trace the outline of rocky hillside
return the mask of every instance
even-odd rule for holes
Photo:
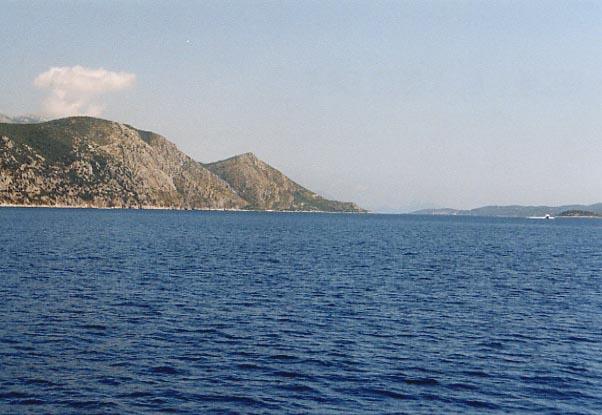
[[[16,124],[0,123],[0,204],[43,206],[77,206],[135,208],[142,207],[155,207],[185,209],[232,209],[259,208],[255,200],[249,200],[237,189],[204,166],[178,150],[176,146],[160,135],[136,129],[128,125],[87,117],[72,117],[59,120],[35,124]],[[314,204],[307,210],[342,210],[329,208],[328,204]],[[278,209],[296,209],[296,205],[280,204]],[[272,184],[261,184],[273,189]]]
[[[122,124],[86,117],[74,117],[38,124],[0,124],[0,169],[2,173],[0,184],[0,202],[13,204],[112,207],[140,207],[149,206],[183,208],[241,208],[247,204],[226,183],[177,149],[175,145],[158,135],[138,130]]]
[[[360,212],[365,211],[352,203],[328,200],[305,188],[291,180],[281,172],[260,160],[253,153],[246,153],[225,160],[204,165],[210,170],[226,182],[243,198],[248,201],[250,208],[262,210],[296,210],[348,212]]]

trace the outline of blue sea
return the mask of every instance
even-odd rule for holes
[[[0,208],[0,414],[490,414],[602,414],[602,220],[570,219],[545,221],[495,218],[229,212],[194,212]]]

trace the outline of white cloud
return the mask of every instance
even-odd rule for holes
[[[124,72],[113,72],[101,68],[97,69],[86,68],[78,65],[71,67],[53,67],[37,76],[33,84],[39,88],[48,90],[49,94],[44,99],[42,103],[42,110],[46,116],[53,117],[80,115],[98,116],[104,111],[104,106],[100,100],[101,96],[109,92],[117,91],[129,88],[133,85],[136,79],[135,74]]]

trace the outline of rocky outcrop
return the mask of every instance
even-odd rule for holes
[[[151,207],[182,209],[246,209],[362,211],[354,205],[326,200],[294,183],[276,170],[253,157],[251,161],[240,164],[241,169],[228,171],[223,161],[206,166],[191,159],[165,138],[152,132],[138,130],[128,125],[87,117],[71,117],[64,119],[35,124],[16,124],[0,123],[0,204],[39,206],[66,206],[130,208]],[[241,176],[237,179],[236,170]]]
[[[352,212],[361,212],[365,211],[352,203],[328,200],[305,188],[291,180],[282,173],[259,159],[253,153],[246,153],[225,160],[204,165],[210,170],[229,184],[238,194],[249,202],[251,208],[262,210],[315,211]]]

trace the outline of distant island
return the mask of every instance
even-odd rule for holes
[[[569,211],[564,211],[559,214],[558,213],[558,217],[574,217],[595,218],[602,218],[602,213],[597,213],[592,211],[580,210],[567,210]]]
[[[568,205],[552,207],[553,206],[523,206],[519,205],[499,206],[486,206],[468,210],[460,210],[447,208],[437,209],[424,209],[413,212],[411,214],[428,215],[451,215],[474,216],[518,217],[543,217],[547,215],[562,217],[597,217],[602,216],[602,203],[598,203],[591,205]]]
[[[19,206],[196,209],[269,210],[286,211],[367,212],[353,203],[328,200],[296,183],[251,153],[247,153],[214,163],[204,164],[194,160],[179,150],[176,145],[160,135],[115,122],[89,117],[72,117],[40,123],[33,117],[14,119],[4,116],[0,121],[0,206]]]

